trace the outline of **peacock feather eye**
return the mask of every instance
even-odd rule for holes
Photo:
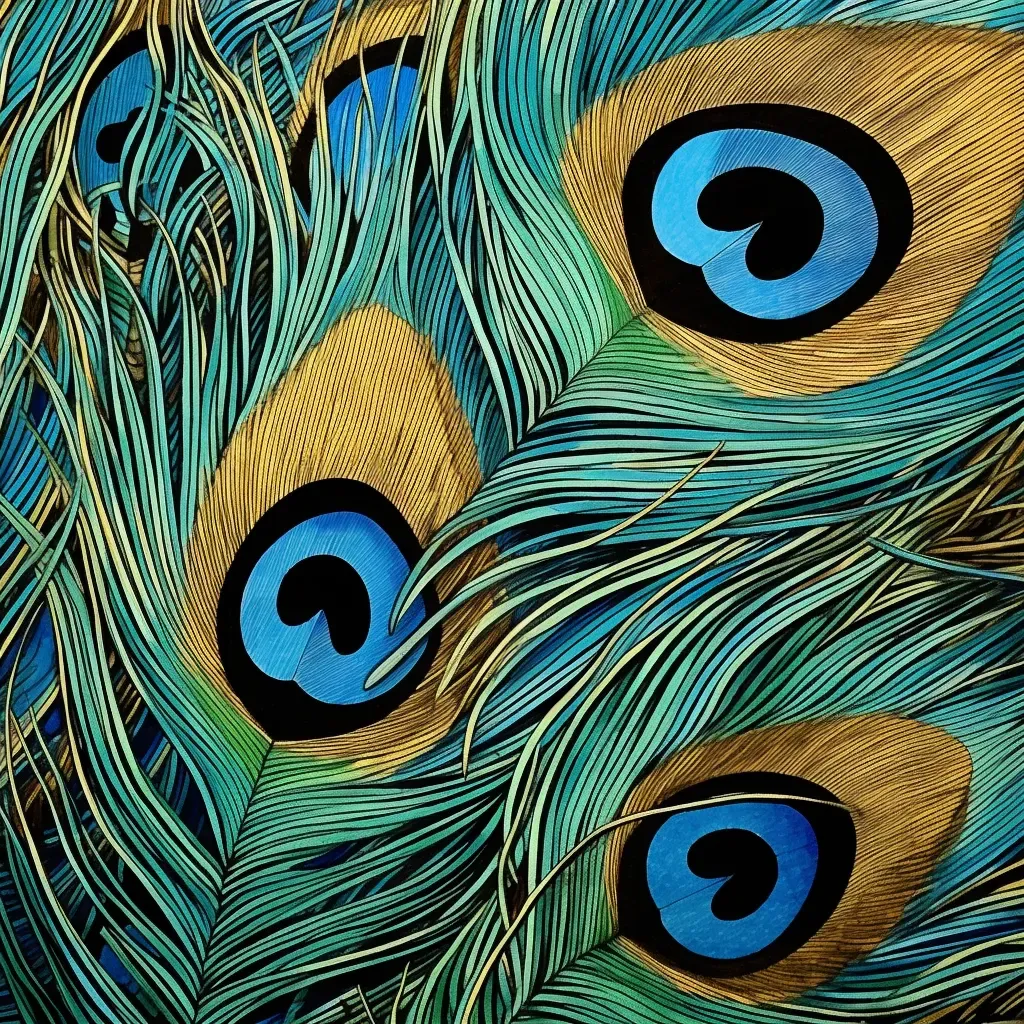
[[[961,828],[973,767],[966,747],[942,729],[897,715],[874,714],[769,727],[679,751],[641,778],[626,800],[622,812],[639,818],[609,843],[605,864],[606,884],[622,942],[628,951],[681,990],[757,1002],[788,1000],[835,976],[847,964],[873,950],[895,926]]]
[[[146,30],[135,30],[118,42],[102,61],[86,87],[76,132],[74,154],[83,196],[88,209],[97,209],[100,229],[121,246],[130,260],[145,257],[155,228],[137,198],[154,204],[159,183],[148,179],[138,181],[140,149],[146,112],[153,105],[158,86],[157,71]],[[173,160],[169,182],[176,193],[184,189],[198,175],[198,161],[195,152],[187,148]],[[160,26],[156,38],[164,65],[173,69],[174,49],[168,28]]]
[[[630,836],[623,853],[618,899],[621,933],[675,967],[701,975],[719,977],[741,976],[774,964],[805,943],[835,911],[849,880],[855,859],[856,831],[851,814],[831,791],[799,777],[765,772],[751,772],[716,778],[667,795],[658,806],[695,805],[665,818],[647,818]]]
[[[418,593],[395,623],[390,622],[401,589],[432,535],[466,503],[481,479],[474,441],[445,369],[433,353],[429,340],[384,307],[372,306],[346,315],[294,366],[234,433],[202,504],[188,546],[190,656],[198,668],[274,740],[312,742],[342,757],[365,758],[376,766],[404,761],[443,735],[466,699],[459,682],[436,693],[455,642],[485,609],[479,601],[463,605],[440,625],[428,629],[427,620],[463,580],[491,556],[475,555]],[[399,659],[387,676],[367,686],[373,670],[392,655]]]
[[[623,220],[631,258],[648,307],[679,325],[722,338],[755,343],[786,341],[812,335],[840,321],[875,295],[896,269],[911,240],[914,204],[899,166],[869,134],[842,118],[813,109],[779,104],[738,104],[699,111],[672,122],[655,132],[633,156],[623,184]]]
[[[381,492],[355,479],[329,479],[301,486],[276,504],[255,523],[228,569],[218,607],[218,641],[229,684],[264,730],[275,739],[303,739],[346,733],[384,717],[414,691],[430,667],[437,649],[437,631],[418,645],[395,672],[371,690],[364,685],[373,669],[407,640],[437,606],[432,589],[418,597],[393,632],[389,627],[389,617],[401,587],[423,550],[406,519]]]
[[[669,56],[647,67],[593,103],[578,121],[560,159],[564,191],[586,236],[631,309],[650,329],[750,395],[818,394],[863,382],[890,369],[946,323],[989,268],[1020,206],[1024,176],[1024,99],[1018,85],[1024,67],[1020,34],[918,24],[863,26],[816,24],[722,40]]]
[[[125,220],[127,215],[120,191],[141,115],[150,102],[155,88],[154,69],[144,32],[138,30],[127,37],[113,49],[97,71],[87,90],[76,139],[75,150],[80,180],[87,204],[105,201],[118,217]]]
[[[292,144],[290,175],[297,196],[308,213],[315,188],[324,189],[317,176],[325,171],[333,177],[330,188],[350,201],[357,218],[371,208],[369,190],[376,173],[388,171],[414,146],[424,84],[422,70],[429,5],[418,0],[377,0],[360,8],[358,16],[342,20],[318,53],[304,81],[287,128]],[[452,85],[450,77],[437,100],[445,113],[450,110]],[[318,156],[314,143],[318,144],[325,157]],[[422,146],[415,155],[425,158]]]
[[[414,123],[423,38],[414,36],[380,42],[347,58],[326,77],[322,85],[332,170],[341,187],[353,190],[357,209],[364,207],[374,161],[392,162],[404,137]],[[299,197],[308,209],[310,202],[310,160],[317,129],[316,118],[309,115],[298,135],[292,155],[292,175]]]

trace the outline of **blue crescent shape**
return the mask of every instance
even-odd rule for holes
[[[656,236],[667,251],[685,263],[701,267],[710,290],[727,306],[752,317],[775,320],[792,318],[814,311],[842,295],[864,275],[877,249],[879,236],[878,216],[868,188],[858,174],[834,153],[799,138],[761,129],[732,128],[706,132],[687,141],[667,160],[656,181],[652,202],[652,215]],[[769,168],[789,174],[806,184],[819,200],[824,216],[823,238],[810,260],[796,272],[780,280],[763,280],[752,275],[746,264],[746,248],[759,225],[739,231],[721,231],[708,227],[698,215],[698,199],[705,186],[725,172],[749,167]]]
[[[280,680],[293,680],[311,697],[330,704],[358,704],[379,697],[401,681],[401,672],[397,670],[370,691],[363,686],[371,671],[427,618],[423,600],[418,598],[393,634],[388,632],[389,618],[394,601],[411,568],[389,534],[370,517],[350,510],[317,515],[299,524],[277,539],[259,558],[244,586],[240,610],[242,640],[253,663],[267,675]],[[344,560],[358,573],[368,592],[370,607],[369,633],[359,649],[346,656],[337,652],[331,643],[327,620],[322,612],[297,626],[283,623],[277,611],[277,597],[286,573],[301,560],[318,555],[330,555]],[[425,641],[405,661],[413,663],[425,648]]]
[[[646,867],[648,888],[666,930],[679,944],[696,955],[721,960],[739,959],[762,951],[785,932],[805,904],[817,872],[819,857],[818,843],[811,823],[798,811],[783,803],[753,801],[697,809],[672,815],[659,829],[648,848]],[[690,849],[697,840],[723,829],[742,829],[756,834],[770,846],[778,861],[778,880],[765,902],[745,918],[726,921],[713,915],[711,902],[728,878],[710,879],[693,874],[686,861]]]
[[[90,97],[82,117],[76,142],[76,156],[81,182],[87,201],[99,190],[105,191],[117,212],[124,214],[123,205],[115,187],[121,182],[121,163],[113,163],[102,159],[95,148],[102,129],[123,121],[134,109],[147,106],[155,84],[154,71],[148,50],[142,50],[132,54],[112,69],[100,83]]]

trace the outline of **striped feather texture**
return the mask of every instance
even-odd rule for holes
[[[457,1024],[868,1021],[984,1024],[1024,1015],[1024,371],[1024,181],[1020,79],[1024,10],[1007,0],[703,0],[358,0],[55,0],[0,3],[0,601],[0,1022],[35,1024]],[[629,168],[652,136],[692,113],[741,104],[812,108],[866,131],[888,151],[913,203],[913,232],[891,275],[856,309],[822,330],[775,344],[719,336],[664,314],[630,244]],[[730,975],[697,969],[622,926],[644,872],[629,874],[634,836],[705,811],[740,813],[744,805],[846,815],[857,835],[851,870],[830,910],[786,955]],[[224,638],[262,597],[256,580],[301,489],[337,481],[374,501],[329,512],[404,524],[388,551],[399,580],[366,614],[382,645],[349,705],[351,728],[322,700],[293,737],[248,702],[256,678],[288,720],[301,673],[272,675],[278,653]],[[703,798],[694,787],[741,776],[791,779],[819,794],[724,790]],[[307,572],[292,599],[358,605],[356,584],[325,589]],[[109,75],[125,105],[95,137],[98,88]],[[332,652],[307,640],[296,656],[330,677]],[[293,614],[279,579],[260,622]],[[141,78],[116,68],[140,53]]]

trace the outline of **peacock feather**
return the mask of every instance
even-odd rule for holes
[[[0,625],[0,1022],[35,1024],[539,1024],[1012,1021],[1024,1014],[1024,243],[1024,11],[1007,0],[435,0],[49,0],[0,2]]]

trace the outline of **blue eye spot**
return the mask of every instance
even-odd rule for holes
[[[795,919],[810,892],[817,868],[818,850],[813,828],[800,812],[785,804],[743,803],[699,809],[672,816],[658,831],[647,854],[647,884],[664,926],[677,943],[696,954],[717,959],[737,959],[759,952],[780,936]]]
[[[622,854],[617,902],[622,933],[665,963],[704,976],[737,976],[759,970],[785,957],[805,943],[834,912],[851,877],[857,838],[851,817],[830,792],[803,779],[769,773],[749,773],[714,779],[694,786],[663,801],[662,806],[695,803],[695,808],[645,820],[629,837]],[[700,802],[729,794],[737,798],[728,802],[699,807]]]
[[[357,214],[365,207],[375,165],[385,169],[394,162],[404,138],[414,122],[423,40],[418,36],[403,40],[389,40],[373,46],[338,66],[325,80],[324,91],[331,162],[338,189],[354,191],[353,200]],[[311,204],[310,164],[316,133],[316,117],[311,113],[300,132],[292,154],[291,171],[293,185],[307,210]]]
[[[384,683],[370,691],[363,687],[372,669],[406,639],[427,617],[422,600],[418,600],[393,635],[388,633],[389,614],[411,567],[390,535],[370,517],[357,512],[343,511],[317,516],[300,523],[272,544],[259,559],[245,584],[241,606],[241,636],[249,656],[259,669],[276,680],[293,680],[311,697],[330,704],[359,704],[376,698],[398,682],[398,677]]]
[[[431,591],[417,598],[392,634],[388,624],[397,596],[421,550],[413,532],[396,508],[380,493],[358,481],[340,479],[308,485],[287,496],[260,519],[241,546],[227,574],[218,607],[218,634],[222,658],[232,687],[267,733],[280,740],[339,734],[378,720],[404,700],[428,670],[438,643],[434,635],[423,640],[387,678],[370,690],[364,686],[372,670],[424,623],[435,601]]]
[[[360,79],[350,82],[329,105],[327,111],[332,160],[336,175],[346,187],[353,179],[353,163],[357,164],[354,181],[359,205],[364,203],[374,159],[382,159],[385,166],[392,162],[413,110],[419,71],[405,65],[398,66],[387,65],[366,72],[366,93]],[[362,121],[358,134],[358,156],[356,152],[357,123],[362,109]],[[389,101],[393,106],[387,123]],[[369,105],[364,100],[368,93]],[[383,146],[383,158],[379,155]],[[376,134],[376,145],[372,140]]]
[[[866,186],[853,169],[832,153],[801,139],[758,129],[729,129],[705,133],[682,145],[669,159],[655,184],[652,213],[656,234],[663,247],[679,260],[701,267],[709,287],[726,305],[749,316],[778,320],[806,315],[842,295],[866,272],[878,244],[878,217]],[[760,235],[770,236],[762,248],[783,250],[795,234],[798,238],[814,214],[823,226],[804,263],[785,276],[771,277],[756,273],[749,265]],[[749,178],[734,180],[733,189],[719,189],[726,212],[729,198],[746,207],[749,226],[731,230],[715,230],[702,215],[701,202],[728,174],[753,169],[776,171],[779,177],[764,175],[759,183],[769,190],[751,191]],[[814,205],[806,212],[798,202],[785,202],[792,191],[800,198],[808,193]],[[788,182],[805,188],[786,189]]]
[[[125,211],[118,189],[122,180],[122,165],[126,146],[143,111],[148,104],[154,88],[154,73],[149,51],[143,48],[122,59],[100,79],[85,104],[76,141],[76,157],[82,186],[87,202],[95,202],[105,195],[115,210],[123,216]]]
[[[820,111],[780,105],[736,105],[700,111],[664,126],[639,148],[628,169],[623,190],[623,212],[629,252],[649,307],[681,325],[719,337],[757,343],[791,340],[827,329],[873,297],[894,272],[908,247],[914,222],[910,192],[897,165],[877,142],[851,123]]]
[[[180,138],[175,144],[174,173],[169,181],[141,180],[143,117],[152,106],[158,80],[145,29],[128,34],[108,53],[86,88],[75,140],[75,159],[86,205],[98,212],[99,228],[119,244],[129,260],[143,259],[149,252],[155,227],[128,188],[138,189],[146,202],[158,207],[170,184],[170,194],[180,194],[201,172],[200,156]],[[174,50],[169,29],[161,27],[157,33],[165,64],[173,68]],[[154,115],[160,123],[170,116],[163,103]]]

